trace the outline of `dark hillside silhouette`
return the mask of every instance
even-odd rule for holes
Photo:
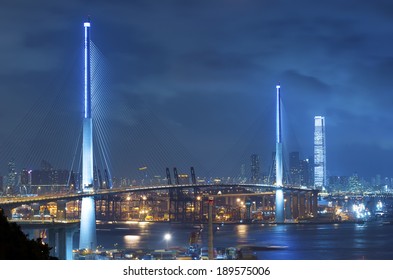
[[[42,242],[42,239],[30,240],[26,234],[24,234],[19,225],[13,222],[9,222],[4,214],[4,210],[0,209],[0,259],[5,260],[44,260],[57,259],[50,256],[50,249],[48,245]]]

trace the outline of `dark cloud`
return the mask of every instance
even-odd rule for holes
[[[390,27],[393,21],[392,4],[388,1],[338,1],[318,2],[309,0],[295,1],[220,0],[216,1],[89,1],[75,0],[64,2],[43,0],[39,1],[18,1],[19,5],[9,2],[3,3],[0,12],[0,32],[2,40],[0,47],[0,92],[2,96],[0,107],[0,145],[4,151],[12,141],[4,140],[22,136],[16,127],[32,112],[31,105],[54,113],[68,112],[78,118],[82,107],[79,94],[81,90],[82,23],[89,14],[92,20],[92,39],[101,52],[100,60],[105,60],[107,80],[103,86],[109,95],[101,101],[101,111],[107,118],[113,144],[112,153],[119,176],[126,175],[130,168],[147,160],[165,163],[165,158],[172,163],[188,165],[190,161],[206,162],[207,169],[214,169],[224,174],[226,170],[240,169],[242,162],[249,166],[249,153],[260,153],[265,167],[270,164],[270,156],[274,148],[274,118],[275,84],[281,82],[288,138],[288,150],[298,149],[304,158],[313,154],[313,120],[315,115],[326,116],[328,141],[327,145],[328,168],[334,175],[348,175],[355,171],[370,176],[380,173],[385,176],[393,176],[388,167],[393,149],[392,108],[393,32]],[[61,109],[53,105],[59,93],[65,94]],[[0,165],[5,168],[9,153],[2,153]],[[220,157],[230,161],[232,166],[220,164]],[[176,151],[171,143],[182,146],[181,151]],[[366,159],[359,156],[362,150]]]

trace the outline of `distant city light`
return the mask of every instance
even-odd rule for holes
[[[382,211],[383,207],[383,205],[382,201],[378,201],[378,203],[376,205],[376,210],[378,211]]]
[[[366,218],[372,214],[366,209],[364,204],[362,203],[358,204],[354,204],[352,207],[352,209],[354,213],[355,214],[357,219],[361,219]]]

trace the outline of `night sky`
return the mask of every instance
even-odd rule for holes
[[[350,175],[355,172],[364,177],[380,175],[393,177],[393,95],[393,3],[389,1],[332,0],[328,1],[203,0],[153,1],[83,1],[21,0],[17,1],[2,1],[0,11],[0,171],[5,175],[9,158],[15,156],[17,167],[34,168],[31,158],[41,161],[42,150],[50,150],[44,139],[67,138],[54,130],[72,131],[66,124],[79,124],[81,120],[83,22],[89,14],[92,24],[92,40],[100,51],[105,65],[106,113],[109,149],[114,176],[127,176],[141,166],[158,164],[154,172],[164,176],[164,166],[184,168],[195,165],[200,173],[204,170],[218,176],[239,174],[242,162],[249,166],[251,153],[260,154],[263,173],[268,171],[275,145],[275,85],[280,81],[284,111],[284,145],[286,152],[299,151],[301,159],[313,156],[313,122],[316,115],[326,116],[328,175]],[[52,150],[72,156],[73,151],[60,144]],[[29,146],[35,156],[17,155],[23,150],[16,145]],[[55,157],[45,154],[46,159],[58,167]]]

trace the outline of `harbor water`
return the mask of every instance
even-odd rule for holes
[[[336,260],[393,260],[393,225],[387,225],[368,223],[361,224],[353,223],[339,223],[335,224],[284,224],[280,225],[272,224],[214,224],[213,247],[236,247],[247,246],[253,249],[258,259],[263,260]],[[144,222],[136,223],[119,222],[97,224],[97,243],[101,249],[153,250],[169,248],[188,247],[192,232],[200,231],[199,246],[208,247],[207,225],[202,226],[187,224],[153,223]],[[79,237],[78,232],[74,237],[74,248],[77,249]],[[171,236],[168,241],[164,237],[168,232]]]

